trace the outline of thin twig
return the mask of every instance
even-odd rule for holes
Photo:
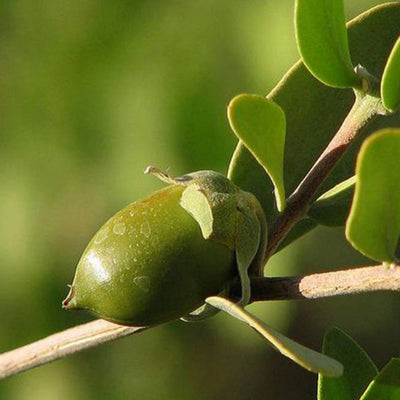
[[[252,301],[300,299],[313,299],[351,294],[379,291],[400,291],[400,267],[390,268],[383,266],[371,266],[310,275],[306,276],[270,278],[257,278],[252,281]],[[145,327],[126,327],[102,320],[97,320],[55,334],[33,343],[0,355],[0,380],[66,356],[101,344],[110,341],[143,331]],[[240,288],[233,288],[233,294],[240,295]]]
[[[0,355],[0,380],[5,378],[50,362],[98,345],[110,341],[143,331],[145,327],[130,327],[118,325],[104,320],[95,320],[95,321],[80,325],[57,333],[27,345],[5,353]]]
[[[400,292],[400,267],[388,267],[380,265],[381,266],[370,266],[309,275],[304,276],[266,278],[257,278],[252,281],[252,302],[260,301],[277,300],[317,299],[329,297],[380,291],[396,291]]]

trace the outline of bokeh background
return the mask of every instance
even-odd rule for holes
[[[64,1],[2,0],[0,7],[0,352],[17,347],[55,332],[92,319],[91,315],[62,311],[60,306],[80,255],[91,236],[113,214],[128,203],[162,186],[155,178],[143,175],[144,166],[152,164],[177,174],[203,169],[225,172],[236,141],[227,124],[226,107],[232,97],[242,92],[267,94],[298,57],[293,30],[293,2],[266,0],[206,0],[196,1],[94,0]],[[53,399],[192,399],[313,399],[316,395],[316,377],[274,352],[253,331],[222,314],[200,324],[187,324],[176,321],[33,370],[0,383],[0,400]],[[320,348],[325,329],[333,325],[339,326],[357,339],[380,367],[400,351],[399,297],[393,294],[374,294],[310,302],[271,302],[249,306],[257,315],[288,335],[316,349]],[[301,274],[367,264],[344,240],[342,229],[320,229],[306,236],[272,259],[267,272],[271,275]],[[361,0],[347,0],[345,9],[349,18],[380,2]]]

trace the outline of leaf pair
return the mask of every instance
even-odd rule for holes
[[[342,331],[337,328],[333,328],[326,333],[323,346],[323,353],[340,361],[344,367],[344,372],[341,377],[333,378],[320,375],[318,382],[318,400],[375,400],[379,399],[392,400],[400,398],[400,359],[392,359],[379,373],[377,368],[365,352],[355,341]]]
[[[295,15],[296,34],[299,51],[305,64],[311,73],[319,80],[325,84],[333,87],[361,89],[363,85],[362,76],[356,72],[351,61],[345,19],[343,0],[297,0]],[[381,96],[384,107],[390,111],[394,111],[400,104],[400,37],[394,46],[384,69],[381,85]]]

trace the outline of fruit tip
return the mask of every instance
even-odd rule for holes
[[[147,166],[144,170],[144,174],[150,174],[158,171],[158,169],[156,167],[152,166]]]
[[[71,304],[71,300],[73,299],[74,293],[74,287],[71,285],[66,285],[69,287],[69,291],[67,296],[62,302],[62,308],[64,309],[68,309],[73,308],[73,304]]]

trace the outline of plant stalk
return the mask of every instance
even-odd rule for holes
[[[0,354],[0,380],[8,377],[70,355],[110,341],[143,331],[146,327],[129,327],[116,324],[103,320],[98,319],[54,334],[45,338],[19,348]]]

